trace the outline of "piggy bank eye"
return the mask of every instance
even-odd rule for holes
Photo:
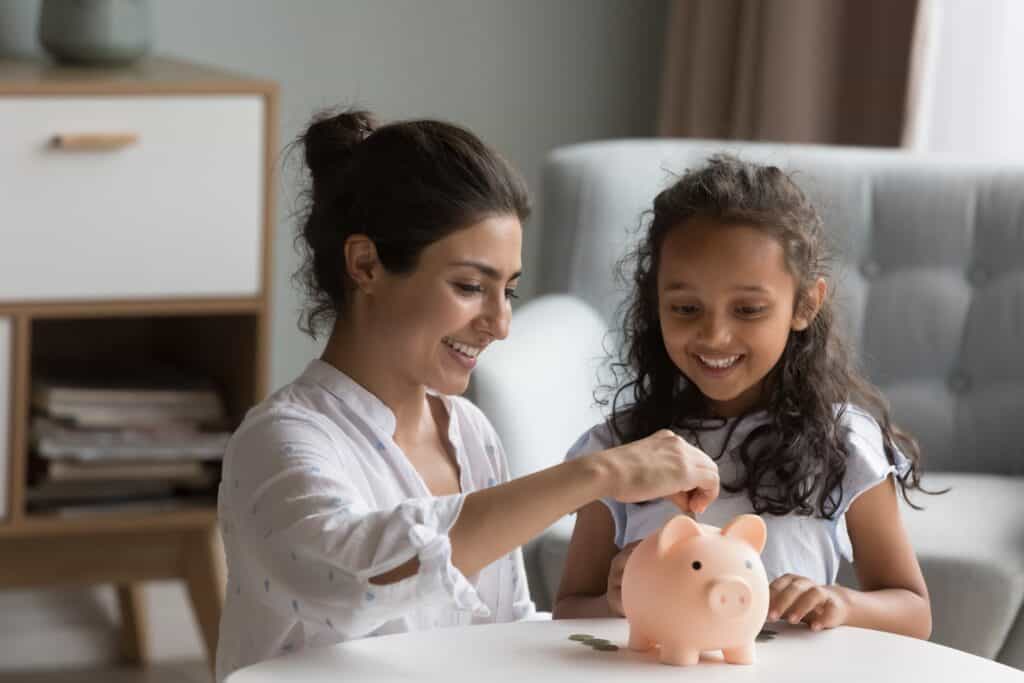
[[[750,560],[746,560],[745,563],[745,567],[748,569],[752,569],[752,563]]]
[[[692,564],[692,568],[695,570],[700,570],[702,566],[701,562],[699,561],[694,561]]]

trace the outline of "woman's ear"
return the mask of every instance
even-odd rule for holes
[[[374,286],[380,279],[379,273],[381,265],[375,245],[371,239],[365,235],[356,234],[348,237],[344,243],[344,258],[346,274],[354,282],[357,289],[367,293],[372,293]]]
[[[827,293],[827,284],[824,278],[819,277],[804,293],[798,310],[793,318],[791,326],[794,331],[802,331],[808,328],[815,318],[825,300]]]

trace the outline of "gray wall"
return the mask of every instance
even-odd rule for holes
[[[466,125],[506,155],[523,172],[536,198],[543,156],[553,147],[583,140],[653,134],[665,0],[154,0],[155,51],[273,79],[281,84],[280,142],[290,141],[317,108],[354,102],[375,110],[384,118],[441,117]],[[116,657],[116,613],[113,593],[107,588],[94,591],[0,591],[0,670],[39,666],[87,665]],[[301,335],[295,328],[299,299],[288,278],[296,265],[289,212],[294,206],[294,166],[280,175],[274,282],[273,384],[278,386],[295,376],[319,347]],[[199,656],[202,649],[180,584],[155,584],[147,593],[151,624],[150,641],[156,660]],[[38,0],[0,0],[0,53],[40,55],[35,36]],[[531,293],[530,270],[537,261],[536,217],[527,225],[524,292]]]
[[[543,155],[553,147],[583,140],[653,134],[663,38],[665,0],[153,0],[154,51],[273,79],[281,83],[280,141],[290,141],[315,110],[332,105],[357,103],[378,112],[383,118],[441,117],[467,126],[506,155],[523,172],[536,199]],[[279,216],[275,250],[272,380],[274,387],[292,379],[320,347],[295,330],[300,301],[289,279],[297,264],[292,242],[297,156],[279,175]],[[0,53],[41,54],[35,36],[39,0],[0,0]],[[529,273],[537,261],[535,233],[543,207],[538,205],[525,237],[523,294],[533,292]]]

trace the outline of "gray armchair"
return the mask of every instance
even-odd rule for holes
[[[798,172],[798,181],[820,208],[841,257],[835,282],[841,313],[866,372],[888,397],[896,421],[920,439],[928,487],[953,489],[940,497],[918,496],[924,512],[906,508],[903,517],[921,561],[932,599],[935,641],[1024,669],[1024,332],[1024,167],[962,162],[888,150],[697,141],[638,140],[591,143],[555,150],[544,171],[542,261],[538,277],[542,294],[571,295],[533,300],[517,313],[504,352],[483,356],[473,394],[506,441],[514,470],[521,472],[556,463],[596,412],[592,402],[594,345],[559,344],[544,361],[560,371],[530,373],[529,387],[508,384],[509,377],[522,378],[538,356],[514,352],[541,337],[594,337],[594,311],[610,330],[624,293],[611,274],[656,193],[686,168],[699,165],[713,152],[726,151]],[[549,606],[558,582],[572,525],[566,518],[526,549],[534,596],[541,607]],[[514,416],[524,406],[549,418],[526,432]],[[856,582],[848,566],[839,580]],[[569,419],[549,419],[562,411]]]

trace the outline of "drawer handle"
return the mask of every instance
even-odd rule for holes
[[[72,133],[70,134],[58,134],[53,137],[51,143],[53,147],[58,149],[94,151],[99,150],[114,150],[132,146],[138,142],[139,136],[135,133]]]

